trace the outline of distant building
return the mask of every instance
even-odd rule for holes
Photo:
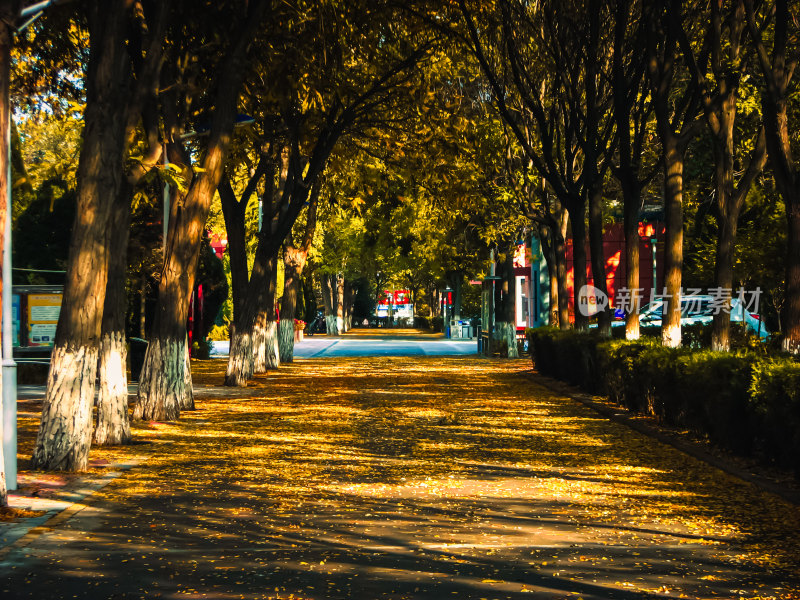
[[[409,290],[384,290],[379,299],[376,309],[376,316],[380,318],[405,319],[413,319],[413,304],[411,301],[411,294]]]
[[[528,327],[537,327],[549,324],[550,300],[550,282],[548,269],[539,240],[534,235],[530,240],[518,246],[514,261],[517,294],[516,305],[516,324],[518,331]],[[663,287],[663,255],[664,223],[659,221],[639,223],[640,285],[643,304],[649,302],[652,294],[654,265],[653,247],[655,246],[656,286]],[[614,223],[605,228],[603,236],[603,247],[606,266],[606,280],[611,308],[616,306],[616,297],[619,290],[626,287],[626,264],[624,230],[623,223]],[[572,240],[566,240],[567,291],[570,320],[574,322],[574,265]],[[587,240],[586,251],[587,284],[595,285],[591,269],[589,244]]]

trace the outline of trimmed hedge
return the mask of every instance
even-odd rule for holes
[[[611,401],[635,412],[651,415],[667,424],[686,428],[708,436],[713,442],[740,455],[751,456],[791,469],[800,477],[800,364],[790,358],[770,357],[761,352],[744,350],[722,353],[685,347],[665,349],[656,338],[644,337],[636,341],[602,339],[594,332],[585,333],[547,328],[527,330],[534,365],[541,374],[568,382],[590,393],[607,395]]]

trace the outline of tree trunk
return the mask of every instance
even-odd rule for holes
[[[279,330],[279,354],[281,362],[289,363],[293,362],[294,335],[294,322],[296,315],[297,299],[301,284],[301,274],[305,264],[307,253],[301,248],[297,248],[287,245],[284,249],[284,289],[281,306]]]
[[[344,299],[345,311],[345,331],[352,329],[354,303],[357,291],[355,286],[349,281],[345,281]]]
[[[186,332],[174,336],[152,335],[148,344],[139,384],[137,401],[133,414],[133,420],[162,421],[173,421],[179,419],[181,403],[186,402],[187,389],[186,358],[187,349]],[[158,331],[158,316],[153,330]]]
[[[108,267],[108,227],[112,204],[118,193],[123,176],[123,156],[125,144],[126,70],[125,27],[126,1],[116,0],[112,2],[92,2],[89,8],[90,56],[86,79],[86,101],[83,140],[78,169],[78,195],[61,310],[51,361],[39,430],[31,462],[32,469],[80,471],[87,467],[92,430],[92,407],[94,402],[95,382]]]
[[[323,274],[320,276],[320,280],[323,303],[323,314],[326,326],[326,335],[332,335],[335,319],[331,322],[333,310],[333,297],[331,287],[330,274]]]
[[[188,340],[188,331],[184,343],[184,355],[185,359],[184,374],[184,393],[180,401],[179,407],[181,411],[186,410],[195,410],[191,370],[191,361],[190,346]]]
[[[557,273],[558,294],[557,298],[558,306],[558,323],[561,330],[570,329],[569,310],[568,301],[569,297],[567,285],[566,238],[568,220],[568,212],[562,208],[559,217],[559,225],[560,229],[555,231],[554,245]]]
[[[332,336],[337,336],[341,334],[341,329],[339,324],[338,315],[340,309],[339,304],[339,274],[324,274],[321,277],[327,335]]]
[[[255,339],[257,346],[255,365],[255,373],[266,373],[267,371],[279,369],[280,364],[280,358],[278,334],[278,325],[274,315],[268,319],[266,313],[262,313],[259,318],[256,324],[256,332]]]
[[[575,328],[580,331],[588,331],[589,317],[582,314],[579,308],[580,302],[579,298],[580,292],[587,284],[586,263],[586,241],[585,204],[581,202],[576,202],[570,214],[570,222],[572,227],[574,288],[573,293],[573,309],[575,321]]]
[[[591,265],[594,287],[608,298],[608,289],[606,275],[606,263],[603,244],[602,180],[598,180],[592,187],[590,191],[589,214],[589,228]],[[597,313],[598,331],[601,337],[611,337],[611,331],[612,309],[609,304]],[[598,305],[598,309],[603,308]]]
[[[280,363],[293,363],[293,353],[295,338],[295,326],[294,319],[285,319],[282,307],[280,320],[278,324],[278,337],[279,357]]]
[[[776,0],[774,7],[773,45],[771,53],[766,48],[762,38],[762,32],[756,22],[754,12],[754,2],[744,2],[750,36],[754,40],[765,85],[761,96],[766,138],[766,146],[777,188],[784,202],[787,221],[787,245],[784,300],[781,312],[782,350],[796,354],[800,352],[800,172],[793,154],[792,141],[789,124],[789,105],[790,81],[796,74],[792,61],[791,33],[789,29],[793,23],[789,0]]]
[[[640,274],[640,253],[639,214],[641,206],[641,198],[639,186],[631,181],[622,181],[623,193],[624,228],[626,260],[626,285],[630,294],[630,302],[627,308],[625,331],[626,340],[635,340],[640,338],[640,322],[639,318],[640,306],[639,296]]]
[[[722,103],[713,122],[719,127],[715,136],[712,130],[712,145],[714,149],[715,169],[715,193],[718,212],[718,228],[714,280],[715,287],[730,290],[733,286],[733,273],[735,242],[739,211],[734,194],[734,128],[736,109],[736,90],[731,90]],[[720,310],[712,319],[712,351],[730,351],[730,301],[727,301],[727,310]]]
[[[278,326],[275,311],[277,276],[277,251],[268,258],[265,271],[266,278],[262,298],[258,305],[258,311],[255,323],[255,332],[254,341],[256,345],[255,366],[255,373],[264,373],[278,368],[280,364],[280,358],[278,336]]]
[[[127,356],[124,332],[117,330],[103,332],[100,350],[99,372],[102,383],[98,400],[97,421],[94,433],[94,444],[99,445],[119,445],[131,443],[131,433],[129,420],[127,379],[126,370],[126,360]]]
[[[616,176],[619,181],[623,198],[623,226],[625,241],[626,286],[630,297],[626,308],[625,340],[635,340],[640,338],[640,255],[639,214],[642,208],[641,187],[639,176],[641,161],[641,146],[647,129],[643,125],[650,114],[651,109],[638,106],[636,112],[632,114],[637,94],[641,94],[645,71],[633,71],[634,77],[630,76],[627,67],[631,58],[639,63],[647,58],[646,54],[635,54],[632,58],[628,53],[628,36],[631,30],[628,23],[637,16],[631,14],[633,7],[629,0],[617,0],[614,21],[613,72],[612,86],[615,122],[617,126],[619,166]],[[631,129],[635,132],[632,138]]]
[[[782,344],[782,350],[796,354],[800,352],[800,190],[796,187],[792,195],[785,195],[788,228],[787,245],[785,301],[781,315],[782,325],[784,336]]]
[[[224,165],[233,135],[238,100],[247,64],[247,49],[260,24],[266,6],[265,2],[252,2],[239,34],[232,41],[223,62],[219,67],[220,78],[215,97],[213,117],[199,172],[194,174],[190,188],[182,202],[173,202],[174,207],[170,219],[164,267],[159,287],[159,298],[139,385],[139,393],[134,418],[149,419],[164,418],[171,420],[178,418],[180,406],[189,404],[191,389],[186,386],[191,380],[186,357],[186,327],[190,297],[193,291],[203,232],[212,200],[222,178]],[[173,138],[167,149],[173,149],[178,162],[184,162],[185,171],[190,169],[187,162],[188,153],[184,151],[179,138]]]
[[[229,358],[225,376],[224,385],[235,387],[245,387],[249,378],[251,377],[254,371],[255,350],[254,331],[252,328],[243,328],[240,331],[234,323],[231,328],[231,333],[229,353]]]
[[[228,365],[224,384],[228,386],[243,387],[254,373],[265,372],[267,361],[265,351],[267,323],[268,319],[267,307],[274,304],[274,296],[276,272],[276,255],[266,256],[268,243],[262,238],[257,249],[246,297],[238,320],[234,322]]]
[[[665,309],[662,316],[662,345],[670,347],[677,347],[681,345],[681,296],[683,253],[683,208],[682,204],[684,156],[676,141],[670,137],[664,144],[665,195],[664,199],[665,221],[665,246],[664,253]]]
[[[228,244],[227,248],[229,257],[233,311],[233,320],[234,322],[242,311],[247,294],[247,287],[249,278],[247,260],[245,221],[246,201],[240,203],[236,199],[230,186],[223,182],[219,189],[222,210],[227,234]]]
[[[345,280],[343,275],[340,274],[336,276],[335,288],[336,302],[336,328],[340,335],[346,332],[344,319],[345,313]]]
[[[133,414],[133,420],[162,421],[173,421],[179,418],[181,406],[188,403],[187,396],[192,391],[186,388],[187,377],[186,368],[188,308],[196,274],[200,248],[187,232],[188,227],[196,228],[199,217],[196,213],[198,207],[194,206],[194,216],[184,215],[187,210],[179,210],[179,206],[188,207],[188,198],[173,198],[169,227],[167,252],[159,286],[158,300],[139,380],[137,400]]]
[[[559,321],[558,301],[559,297],[558,276],[554,244],[554,234],[553,227],[540,224],[537,228],[540,242],[548,271],[548,277],[550,286],[549,295],[548,320],[548,325],[552,327],[558,327]],[[532,285],[537,285],[540,283],[535,281]]]
[[[124,180],[114,206],[110,232],[110,244],[111,254],[102,324],[99,369],[100,373],[97,421],[94,433],[94,443],[98,445],[118,445],[131,443],[128,405],[127,358],[125,323],[127,300],[125,284],[127,265],[127,249],[130,229],[132,188]]]
[[[139,304],[139,338],[146,339],[146,310],[147,288],[147,280],[143,271],[140,277]]]

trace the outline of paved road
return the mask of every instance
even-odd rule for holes
[[[307,336],[302,342],[296,343],[294,352],[295,358],[318,358],[374,356],[433,356],[468,355],[477,353],[477,340],[451,340],[440,337],[416,335],[381,335],[376,332],[375,334],[359,335],[347,335],[340,337],[329,337],[325,335]],[[216,342],[214,354],[218,356],[228,355],[228,342]]]
[[[195,363],[198,411],[184,414],[177,424],[149,423],[135,429],[140,445],[118,451],[151,457],[76,505],[70,518],[46,527],[0,556],[0,598],[19,598],[214,598],[338,600],[409,599],[489,599],[796,598],[800,589],[796,508],[612,421],[531,381],[527,362],[461,357],[372,357],[303,360],[258,378],[245,390],[216,389],[225,361]]]

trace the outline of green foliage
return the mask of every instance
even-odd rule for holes
[[[592,393],[606,393],[610,400],[633,411],[653,416],[667,424],[689,429],[707,435],[713,442],[738,454],[755,456],[795,470],[800,475],[800,367],[794,360],[744,351],[723,353],[687,348],[662,347],[656,339],[644,338],[636,341],[602,340],[595,334],[542,328],[527,330],[535,367],[542,374],[566,381]]]
[[[75,215],[75,193],[63,180],[48,180],[37,190],[36,199],[18,216],[13,232],[13,265],[19,269],[44,270],[66,270],[72,227]],[[14,283],[41,284],[63,282],[63,275],[18,271],[14,275]]]
[[[67,189],[75,189],[83,125],[80,115],[82,107],[75,105],[74,110],[66,114],[53,115],[41,113],[27,116],[16,123],[19,140],[21,160],[25,168],[26,183],[34,189],[40,188],[46,181],[62,181]]]
[[[797,362],[784,359],[774,359],[755,363],[749,390],[751,406],[758,427],[764,434],[760,440],[765,454],[774,457],[778,463],[792,466],[800,474],[800,366]]]
[[[207,360],[210,358],[211,342],[207,340],[200,340],[198,341],[194,341],[192,345],[192,358],[200,360]]]

